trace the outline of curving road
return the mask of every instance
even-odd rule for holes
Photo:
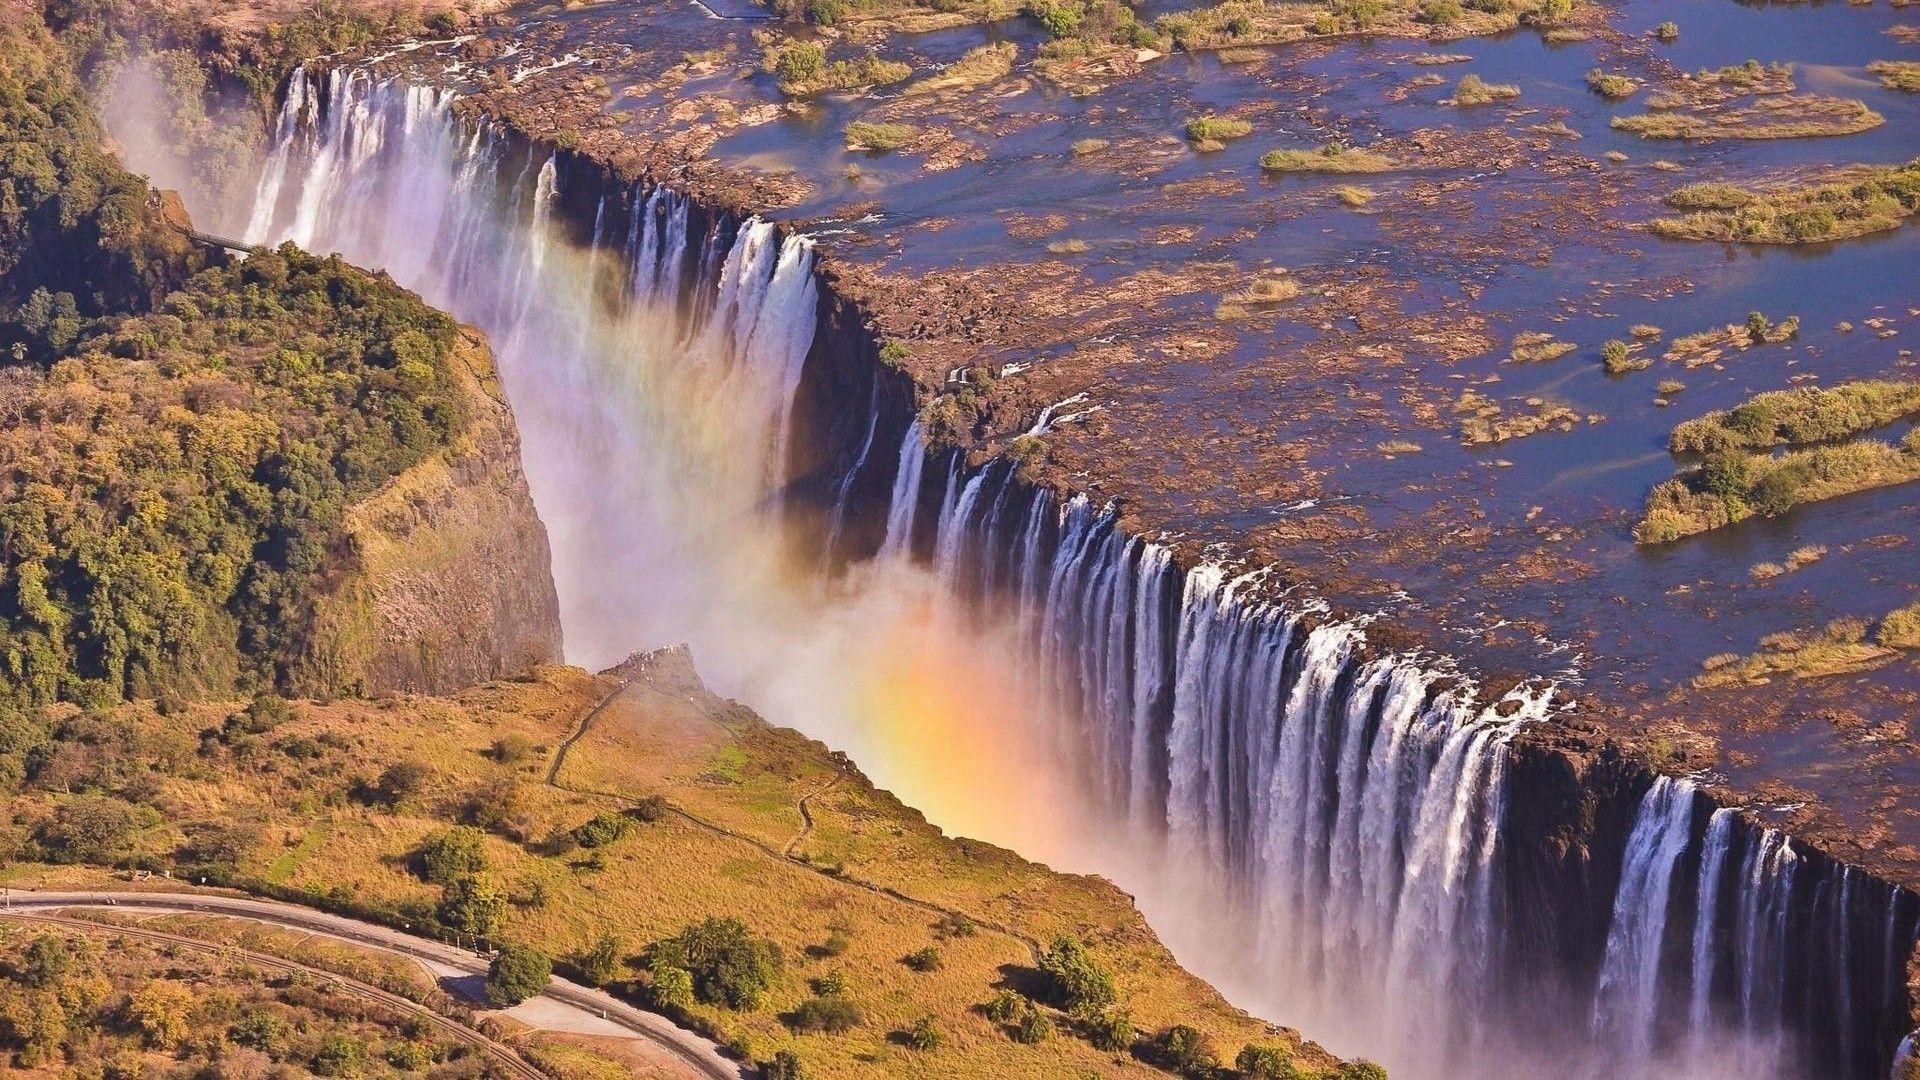
[[[199,913],[239,918],[320,935],[469,974],[485,976],[488,960],[461,949],[382,926],[288,904],[229,895],[171,892],[73,892],[9,890],[0,917],[45,918],[43,913],[76,908],[138,909],[167,913]],[[539,997],[569,1010],[600,1019],[656,1045],[711,1080],[750,1080],[756,1073],[721,1054],[714,1044],[677,1026],[665,1018],[634,1007],[600,991],[555,976]],[[389,998],[411,1009],[421,1008],[405,999],[327,972],[327,977]],[[494,1043],[489,1052],[510,1054],[516,1074],[538,1076],[509,1049]],[[94,927],[169,938],[177,937],[114,924],[88,923]],[[285,967],[293,962],[271,958],[272,962]],[[459,1032],[476,1035],[470,1029],[455,1024]],[[195,944],[195,939],[181,938],[182,943]]]

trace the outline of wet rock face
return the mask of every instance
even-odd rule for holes
[[[457,346],[456,368],[466,375],[473,422],[467,435],[447,453],[412,470],[350,513],[348,532],[352,568],[320,605],[316,649],[298,678],[311,694],[445,693],[562,658],[562,634],[546,531],[535,509],[522,466],[518,430],[498,386],[486,344],[471,333]]]

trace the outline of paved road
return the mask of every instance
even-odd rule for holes
[[[485,975],[487,959],[455,947],[378,925],[284,903],[229,895],[174,892],[68,892],[11,890],[1,916],[8,910],[22,913],[85,907],[203,913],[241,918],[318,934],[471,974]],[[607,1020],[635,1036],[658,1045],[711,1080],[750,1080],[755,1074],[741,1064],[723,1056],[713,1044],[659,1016],[634,1007],[600,991],[556,977],[539,997]]]

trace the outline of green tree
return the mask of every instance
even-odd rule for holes
[[[624,944],[618,937],[603,935],[587,950],[577,958],[576,964],[584,981],[594,986],[604,986],[617,980],[624,971],[625,961]]]
[[[752,1009],[777,979],[784,963],[777,944],[751,933],[742,921],[734,918],[711,917],[686,927],[671,941],[691,975],[698,1000],[735,1009]]]
[[[691,973],[681,966],[658,966],[653,969],[649,995],[655,1006],[664,1010],[676,1010],[688,1008],[695,1003],[694,985]]]
[[[134,992],[129,1001],[128,1013],[151,1045],[163,1049],[172,1049],[185,1040],[190,1032],[190,1019],[195,1003],[195,995],[185,984],[168,979],[156,979]]]
[[[552,960],[542,952],[529,946],[509,943],[501,948],[491,962],[486,982],[486,994],[490,1002],[500,1006],[511,1006],[541,993],[546,987],[552,975]]]
[[[438,913],[440,920],[449,927],[464,933],[485,937],[495,936],[499,932],[510,902],[497,886],[483,878],[469,876],[456,879],[443,887]]]
[[[1388,1080],[1388,1072],[1384,1067],[1372,1061],[1364,1059],[1358,1059],[1341,1064],[1338,1072],[1339,1080]]]
[[[1055,940],[1041,961],[1041,969],[1048,977],[1057,1003],[1077,1017],[1092,1017],[1117,1001],[1116,985],[1111,972],[1093,957],[1082,940],[1072,935],[1063,935]]]
[[[488,867],[483,834],[479,829],[467,826],[455,826],[426,839],[417,853],[416,862],[421,878],[430,883],[446,885],[484,872]]]
[[[74,962],[73,952],[65,941],[51,934],[42,933],[28,945],[20,972],[20,981],[29,987],[46,988],[58,985],[72,969]]]
[[[348,1034],[335,1032],[323,1036],[308,1063],[308,1068],[316,1075],[324,1077],[349,1077],[357,1075],[361,1071],[366,1059],[366,1047],[362,1041]]]

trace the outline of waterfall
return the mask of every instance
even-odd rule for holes
[[[916,417],[910,424],[903,439],[895,471],[881,556],[885,557],[898,555],[909,548],[926,454],[920,422]]]
[[[962,453],[928,447],[918,419],[881,414],[883,396],[872,383],[831,482],[824,550],[787,566],[774,525],[806,426],[794,410],[815,364],[819,290],[813,242],[761,219],[715,216],[666,186],[576,181],[557,156],[453,113],[453,95],[346,68],[291,78],[246,233],[249,241],[291,240],[379,268],[490,335],[523,432],[528,476],[552,541],[563,620],[575,661],[600,666],[654,641],[689,641],[716,688],[887,766],[846,723],[882,689],[852,684],[924,633],[885,589],[959,598],[976,635],[950,664],[1038,688],[991,740],[1037,735],[1101,816],[1103,849],[1181,953],[1264,1011],[1412,1077],[1565,1073],[1604,1060],[1616,1075],[1785,1076],[1809,1062],[1817,1075],[1884,1075],[1907,1022],[1897,1013],[1920,906],[1898,890],[1872,888],[1726,807],[1701,815],[1703,797],[1688,781],[1657,779],[1634,811],[1603,940],[1575,942],[1596,954],[1598,972],[1570,977],[1572,1005],[1514,1000],[1510,977],[1526,961],[1511,927],[1551,916],[1516,910],[1510,767],[1517,733],[1552,714],[1552,687],[1530,683],[1492,696],[1439,657],[1382,652],[1368,643],[1365,618],[1338,618],[1264,569],[1122,528],[1113,506],[1024,486],[1004,460],[969,469]],[[891,493],[867,583],[822,586],[819,565],[852,535],[855,490]],[[1031,819],[1038,765],[1012,744],[969,795]],[[981,737],[965,699],[959,725],[925,736]],[[1056,416],[1051,406],[1030,435],[1075,418]]]
[[[1690,840],[1695,797],[1690,784],[1664,776],[1657,778],[1639,806],[1628,842],[1625,864],[1616,899],[1597,991],[1593,1023],[1596,1031],[1608,1035],[1630,1060],[1644,1060],[1653,1049],[1661,1004],[1658,993],[1674,872]]]

